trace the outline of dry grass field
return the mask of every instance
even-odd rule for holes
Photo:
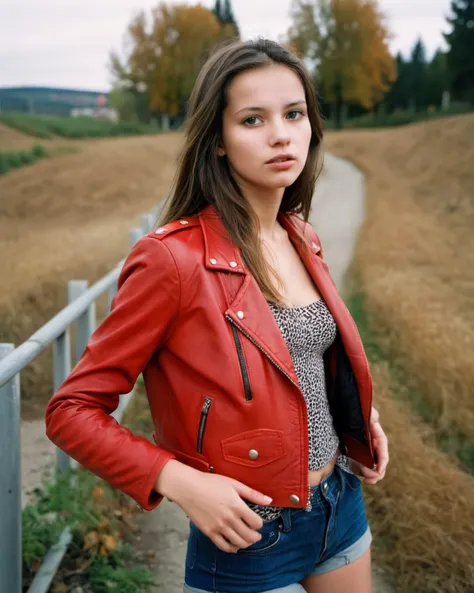
[[[409,372],[413,374],[437,411],[439,426],[448,426],[452,423],[463,433],[474,438],[474,144],[474,115],[469,115],[405,127],[394,130],[362,131],[328,135],[327,148],[339,155],[348,157],[366,173],[368,194],[367,215],[356,254],[355,267],[360,274],[370,310],[377,322],[380,336]]]
[[[72,154],[60,154],[0,177],[0,276],[5,279],[0,296],[0,340],[19,344],[66,304],[67,280],[75,278],[94,281],[110,270],[128,251],[128,229],[140,225],[140,216],[153,208],[166,195],[174,174],[181,136],[173,133],[155,136],[95,140],[76,142],[60,141],[63,146],[80,144],[80,150]],[[50,372],[50,353],[43,353],[22,375],[22,409],[25,419],[44,414],[44,405],[51,395]],[[13,138],[20,148],[22,134],[11,130],[8,139],[9,144]],[[23,137],[24,142],[31,142],[31,137]]]
[[[474,592],[474,481],[472,467],[456,458],[454,445],[451,455],[439,452],[440,436],[460,435],[471,454],[474,449],[474,137],[474,116],[469,115],[388,130],[352,131],[327,134],[326,148],[337,155],[347,157],[365,172],[367,181],[367,206],[366,219],[359,236],[353,267],[354,285],[364,295],[369,324],[387,359],[372,364],[375,381],[375,401],[391,444],[391,460],[386,479],[375,487],[365,488],[372,527],[378,536],[374,556],[379,563],[395,570],[399,592]],[[401,388],[389,370],[390,364],[404,367],[407,383]],[[421,392],[425,413],[417,415],[409,397]]]
[[[25,135],[15,130],[0,123],[0,150],[8,150],[26,149],[31,147],[34,143],[36,139],[35,139],[30,136]]]
[[[470,115],[385,130],[330,132],[326,139],[326,149],[352,160],[367,175],[367,214],[358,242],[353,267],[355,286],[364,294],[369,323],[386,357],[372,364],[376,388],[374,397],[390,442],[391,460],[386,478],[375,487],[364,487],[375,542],[374,557],[378,564],[393,571],[400,593],[472,593],[474,589],[474,477],[454,455],[439,451],[439,435],[455,432],[474,444],[474,116]],[[169,190],[181,141],[179,133],[155,136],[60,143],[78,149],[74,154],[60,154],[0,177],[0,274],[4,281],[0,299],[0,341],[22,342],[65,304],[67,280],[74,278],[98,279],[127,253],[127,229],[140,223],[140,215],[155,206]],[[22,374],[22,413],[25,418],[42,417],[45,403],[51,394],[49,353],[43,355]],[[0,147],[24,148],[32,145],[31,138],[0,127]],[[414,391],[420,392],[432,414],[428,422],[417,415],[409,400]],[[410,384],[403,388],[392,378],[391,363],[404,367]]]

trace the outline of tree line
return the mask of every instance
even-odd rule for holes
[[[405,57],[400,53],[393,57],[388,49],[392,33],[377,0],[293,0],[289,31],[279,40],[302,58],[314,79],[324,115],[332,119],[337,127],[342,127],[346,118],[373,112],[391,113],[399,110],[422,111],[446,108],[453,101],[474,105],[474,0],[452,0],[446,25],[449,30],[443,33],[448,49],[438,49],[430,59],[422,39],[416,39],[409,57]],[[185,118],[187,101],[200,67],[213,47],[221,40],[240,38],[240,33],[230,0],[216,0],[212,11],[200,5],[161,3],[147,15],[143,10],[129,24],[126,34],[126,50],[121,57],[116,51],[110,54],[110,67],[115,81],[110,101],[118,110],[122,119],[148,121],[155,119],[165,128],[179,126]]]

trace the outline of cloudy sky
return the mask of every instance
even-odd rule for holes
[[[120,50],[123,46],[124,32],[133,15],[141,9],[147,9],[158,4],[158,0],[0,0],[0,86],[34,85],[66,87],[105,91],[110,87],[110,76],[108,70],[108,56],[111,49]],[[408,52],[417,37],[421,35],[431,54],[437,47],[445,47],[441,32],[448,30],[445,18],[449,12],[450,0],[378,0],[388,19],[389,25],[394,36],[391,46],[392,51]],[[244,39],[261,34],[276,39],[287,31],[289,23],[289,11],[292,0],[231,0]],[[210,8],[214,5],[214,0],[202,0],[202,4]]]

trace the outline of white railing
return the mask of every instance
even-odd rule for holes
[[[71,280],[68,285],[68,305],[17,348],[8,343],[0,344],[0,593],[22,593],[22,529],[20,411],[20,372],[49,346],[53,346],[53,393],[71,373],[71,359],[70,326],[76,325],[74,361],[78,361],[96,327],[96,299],[107,292],[107,314],[117,290],[117,282],[124,260],[122,260],[112,271],[89,288],[87,280]],[[56,544],[49,550],[27,593],[46,593],[71,540],[70,529],[65,529]],[[145,234],[151,231],[160,213],[160,206],[142,218],[142,228],[132,228],[129,233],[129,244],[130,248]],[[61,472],[77,466],[63,451],[57,448],[56,471]],[[113,415],[119,423],[134,391],[128,394],[121,395],[120,403]]]

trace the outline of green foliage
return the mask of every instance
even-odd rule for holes
[[[110,91],[110,104],[118,112],[120,122],[135,122],[139,121],[138,112],[138,98],[135,90],[117,85]]]
[[[22,535],[24,587],[29,585],[48,550],[55,543],[66,526],[71,529],[72,541],[54,581],[67,583],[68,575],[80,574],[84,583],[91,585],[94,593],[113,591],[124,593],[138,593],[147,591],[155,584],[152,575],[146,567],[138,564],[132,548],[118,538],[120,531],[120,518],[130,512],[125,505],[133,505],[94,474],[84,471],[74,472],[70,471],[57,476],[56,480],[45,484],[44,488],[36,492],[35,500],[24,509],[22,515],[23,531]]]
[[[46,149],[40,144],[35,144],[31,149],[27,150],[26,149],[13,151],[0,151],[0,175],[5,174],[12,170],[32,163],[39,159],[48,155]]]
[[[417,112],[410,110],[396,110],[392,113],[383,113],[379,114],[375,113],[352,118],[346,121],[345,128],[373,128],[392,127],[410,124],[415,122],[462,114],[472,112],[473,108],[469,104],[463,103],[453,103],[450,108],[445,110],[437,109],[428,110]],[[331,121],[325,121],[325,129],[331,129],[333,126]]]
[[[148,588],[154,586],[155,582],[146,566],[133,565],[134,557],[130,547],[124,544],[116,551],[114,551],[109,557],[96,556],[91,564],[88,575],[88,580],[93,589],[94,593],[109,593],[115,591],[118,593],[139,593],[145,590],[144,587]]]
[[[159,132],[158,127],[134,122],[121,122],[117,123],[107,120],[103,120],[87,117],[76,117],[44,116],[20,113],[0,113],[0,122],[29,135],[45,138],[61,137],[78,139],[92,137],[105,137],[150,134],[155,134]]]
[[[452,15],[446,19],[451,26],[451,31],[444,36],[449,47],[447,58],[452,89],[454,97],[460,100],[469,101],[474,106],[474,0],[453,0],[451,3],[451,9]]]
[[[23,561],[25,564],[30,565],[35,561],[40,560],[44,557],[51,546],[56,543],[61,533],[66,526],[64,518],[57,515],[57,513],[46,513],[42,514],[36,506],[27,506],[22,513],[22,539]]]

